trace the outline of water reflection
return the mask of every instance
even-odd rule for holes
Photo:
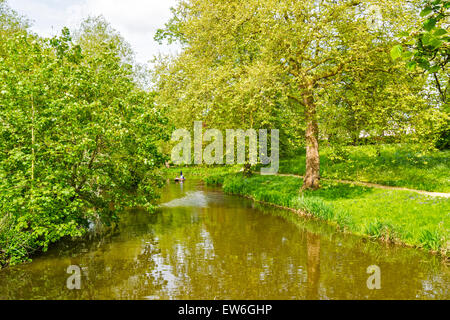
[[[319,291],[320,269],[320,239],[319,235],[307,231],[307,236],[306,234],[307,242],[307,273],[308,277],[307,300],[314,300],[319,299]]]
[[[123,215],[119,228],[106,235],[59,245],[32,263],[0,271],[0,299],[252,299],[449,299],[449,271],[438,258],[416,250],[382,245],[363,241],[359,238],[335,232],[334,228],[322,223],[296,217],[291,213],[256,204],[246,199],[224,195],[219,190],[206,188],[198,183],[190,181],[183,185],[170,183],[164,191],[160,210],[155,214],[147,214],[138,210],[130,211]],[[83,267],[82,290],[72,292],[66,288],[67,268],[70,264]],[[380,266],[382,273],[382,290],[370,291],[366,285],[366,268],[374,264]]]

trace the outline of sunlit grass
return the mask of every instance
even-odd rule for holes
[[[385,145],[383,146],[368,146],[348,147],[344,149],[344,154],[335,154],[331,149],[325,148],[321,151],[321,174],[323,178],[338,179],[376,183],[388,186],[395,186],[427,191],[444,192],[450,192],[450,151],[437,151],[426,153],[414,150],[414,146]],[[305,171],[305,155],[289,159],[282,159],[280,163],[280,173],[303,175]]]

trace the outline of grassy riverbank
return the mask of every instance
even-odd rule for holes
[[[375,239],[409,245],[448,255],[449,251],[448,247],[450,224],[449,214],[450,210],[450,199],[426,196],[407,191],[378,189],[334,182],[322,182],[322,189],[312,192],[299,193],[303,180],[295,177],[273,176],[262,176],[256,175],[247,179],[240,173],[236,173],[238,167],[224,167],[198,168],[183,168],[184,173],[189,177],[202,177],[208,184],[222,185],[224,192],[249,197],[255,200],[295,210],[327,222],[347,232]],[[180,169],[170,169],[169,173],[173,175]]]
[[[412,145],[384,145],[370,146],[346,147],[338,152],[329,148],[322,148],[321,153],[321,174],[323,178],[348,180],[375,183],[390,186],[403,187],[419,190],[450,193],[450,181],[449,177],[450,167],[450,150],[427,152],[415,151]],[[305,155],[280,161],[280,173],[303,175],[305,171]]]

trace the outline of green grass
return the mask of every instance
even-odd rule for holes
[[[447,243],[449,239],[450,221],[450,200],[443,198],[433,198],[406,191],[376,189],[352,185],[327,182],[323,183],[323,188],[317,191],[304,192],[301,196],[299,192],[303,180],[293,177],[265,176],[254,176],[246,179],[242,174],[228,174],[210,175],[205,181],[210,184],[222,184],[224,192],[234,194],[248,196],[256,200],[281,206],[301,210],[319,219],[324,220],[354,234],[387,241],[401,243],[447,254],[448,250]]]
[[[370,182],[390,186],[404,187],[413,189],[436,192],[450,192],[450,150],[444,151],[435,151],[426,153],[415,151],[412,145],[386,145],[382,146],[369,146],[347,147],[337,154],[327,147],[321,150],[321,174],[323,178]],[[280,160],[280,173],[301,175],[305,174],[305,155],[290,159]]]
[[[205,178],[211,176],[218,176],[230,173],[235,173],[241,170],[243,166],[237,165],[231,166],[194,166],[174,167],[167,169],[166,167],[163,171],[164,175],[169,178],[174,178],[179,176],[181,170],[184,176],[188,179],[193,177],[200,178]]]

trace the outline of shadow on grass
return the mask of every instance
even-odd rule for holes
[[[360,198],[368,194],[373,193],[373,188],[366,187],[347,184],[332,183],[326,182],[328,183],[322,183],[321,189],[314,191],[305,191],[304,194],[306,196],[312,196],[321,198],[325,200],[352,199],[355,198]]]

